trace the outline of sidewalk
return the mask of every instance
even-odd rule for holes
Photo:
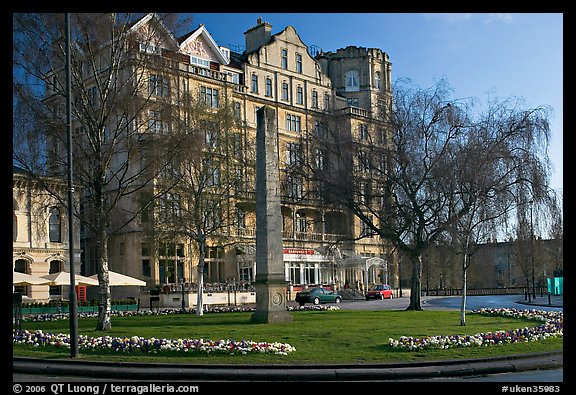
[[[523,297],[517,301],[517,303],[530,306],[554,307],[563,308],[563,295],[550,295],[550,298],[547,294],[541,297],[538,293],[535,298],[531,298],[530,301],[527,300]]]

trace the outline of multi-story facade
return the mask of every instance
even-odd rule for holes
[[[295,287],[313,284],[350,285],[387,281],[397,287],[396,260],[386,242],[379,237],[367,235],[367,230],[353,214],[345,209],[326,206],[311,193],[310,180],[289,171],[303,155],[320,162],[324,159],[308,141],[307,137],[320,130],[327,119],[338,116],[340,127],[345,129],[354,143],[355,167],[363,167],[362,147],[387,144],[387,132],[378,122],[391,97],[391,66],[387,54],[378,49],[353,47],[312,55],[293,27],[289,26],[278,33],[272,35],[272,25],[259,19],[256,25],[245,32],[245,50],[240,54],[218,45],[204,25],[177,40],[167,28],[148,29],[147,25],[164,26],[155,14],[149,14],[133,25],[132,32],[137,38],[140,31],[154,35],[145,42],[131,47],[132,51],[166,60],[152,63],[142,74],[148,81],[145,94],[166,96],[175,104],[186,95],[198,95],[214,109],[224,103],[233,106],[240,133],[247,142],[256,138],[256,111],[264,105],[275,109],[278,131],[281,172],[284,258],[286,281]],[[192,283],[196,281],[196,253],[191,240],[177,238],[167,243],[159,243],[144,232],[145,224],[139,218],[110,236],[108,245],[109,269],[146,280],[149,288],[179,283],[183,279]],[[208,240],[204,276],[207,283],[221,283],[229,281],[249,283],[255,279],[255,187],[253,178],[247,177],[246,190],[232,198],[230,208],[225,215],[229,222],[224,241]],[[169,133],[169,124],[150,109],[143,112],[141,122],[134,123],[133,132],[145,125],[148,132]],[[96,273],[90,233],[83,233],[82,243],[85,274]],[[381,258],[387,265],[366,266],[368,258]],[[372,188],[370,177],[366,175],[366,188]],[[137,203],[132,201],[122,203],[126,208]]]
[[[65,198],[67,189],[66,181],[58,178],[42,177],[38,178],[19,168],[13,166],[13,271],[35,275],[39,277],[62,271],[70,272],[70,253],[68,233],[68,213],[65,205],[61,203]],[[47,301],[51,298],[67,297],[69,287],[64,286],[36,285],[19,285],[13,290],[28,298],[38,301]],[[80,274],[81,252],[79,246],[79,221],[75,221],[74,241],[75,271]],[[46,193],[46,189],[50,189],[51,193]],[[77,190],[76,197],[80,197]],[[54,196],[61,196],[60,200]]]

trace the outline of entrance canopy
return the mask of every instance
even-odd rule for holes
[[[108,272],[109,278],[109,286],[146,286],[146,282],[142,280],[109,270]],[[96,274],[89,277],[91,279],[95,280],[98,286],[98,275]]]
[[[44,276],[40,276],[44,279],[49,280],[48,285],[57,286],[65,286],[71,284],[70,277],[70,272],[61,271],[61,272],[54,273]],[[75,274],[74,278],[76,286],[81,285],[98,285],[98,280],[95,281],[91,278]]]
[[[38,285],[49,284],[50,280],[36,276],[23,273],[14,271],[13,274],[13,285],[19,285],[17,286],[28,285]]]

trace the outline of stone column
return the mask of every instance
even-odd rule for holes
[[[278,135],[275,118],[275,112],[272,108],[264,106],[257,111],[256,158],[256,279],[255,283],[256,293],[256,310],[251,317],[251,321],[259,323],[280,323],[292,321],[292,316],[286,309],[286,282],[284,272],[282,234],[282,221],[280,200]]]

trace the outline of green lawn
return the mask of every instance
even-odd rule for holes
[[[178,314],[151,316],[112,317],[112,331],[104,333],[95,330],[97,318],[79,318],[79,334],[96,337],[105,335],[122,337],[139,336],[147,338],[225,339],[262,341],[287,343],[296,348],[295,352],[285,355],[250,354],[220,355],[195,352],[166,352],[154,354],[132,353],[115,353],[80,351],[80,358],[113,361],[172,362],[211,364],[219,363],[228,364],[254,363],[259,364],[344,363],[383,363],[482,357],[561,350],[564,344],[561,337],[534,342],[469,348],[454,348],[446,350],[408,351],[393,348],[387,344],[390,337],[396,339],[403,335],[418,337],[434,335],[472,334],[538,326],[538,321],[498,316],[487,316],[468,313],[466,317],[467,326],[460,326],[459,311],[292,311],[293,322],[284,324],[255,324],[250,321],[251,312],[209,313],[197,318],[194,314]],[[14,345],[12,355],[48,358],[64,358],[69,356],[69,350],[52,347],[34,348],[30,346]],[[69,333],[69,320],[49,322],[23,322],[23,329],[57,333]]]

